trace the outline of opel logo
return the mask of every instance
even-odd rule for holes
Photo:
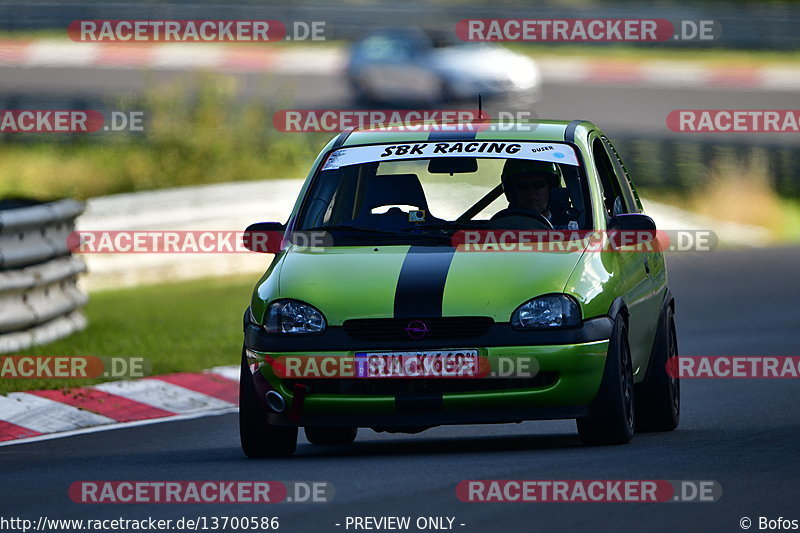
[[[426,323],[422,321],[418,320],[414,320],[409,323],[404,329],[407,333],[410,338],[415,339],[421,339],[430,331]]]

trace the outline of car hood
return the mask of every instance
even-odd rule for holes
[[[557,253],[505,252],[461,252],[448,247],[420,246],[361,246],[328,248],[324,251],[304,251],[289,249],[269,277],[278,276],[277,283],[267,278],[258,290],[262,300],[289,298],[307,302],[321,310],[330,324],[335,325],[352,318],[417,318],[441,316],[489,316],[499,322],[507,322],[515,308],[530,298],[547,293],[562,292],[583,252]]]

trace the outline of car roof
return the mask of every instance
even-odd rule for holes
[[[396,27],[390,26],[377,29],[362,36],[357,42],[358,45],[371,38],[378,37],[399,38],[421,42],[436,47],[462,45],[466,43],[457,38],[454,32],[440,29],[412,27]]]
[[[537,120],[503,125],[497,128],[474,129],[470,123],[447,124],[448,129],[456,131],[398,131],[374,129],[358,129],[341,133],[333,142],[333,148],[370,144],[446,141],[465,141],[508,140],[528,141],[575,142],[585,141],[590,131],[599,129],[591,122],[580,120]]]

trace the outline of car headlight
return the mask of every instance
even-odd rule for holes
[[[515,310],[511,317],[511,325],[516,329],[540,329],[574,327],[580,325],[581,319],[581,314],[579,306],[576,300],[566,294],[553,294],[535,298],[524,303]]]
[[[322,313],[310,305],[302,302],[289,300],[283,300],[272,303],[267,310],[267,316],[264,327],[269,334],[301,335],[306,334],[316,334],[324,332],[326,328],[326,321]]]

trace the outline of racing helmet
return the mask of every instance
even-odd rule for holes
[[[522,177],[531,177],[544,178],[547,182],[550,190],[560,187],[561,179],[561,172],[557,164],[549,162],[519,159],[508,159],[504,165],[501,175],[501,181],[506,198],[511,202],[512,201],[513,189],[512,185],[515,180]]]

